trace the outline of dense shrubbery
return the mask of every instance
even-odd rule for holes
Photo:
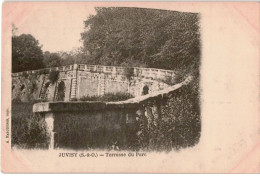
[[[70,98],[70,101],[78,101],[78,99],[76,98]]]
[[[49,75],[49,79],[52,84],[54,84],[59,78],[59,71],[51,71]]]
[[[12,102],[12,146],[15,146],[19,148],[47,148],[48,146],[49,136],[46,129],[46,124],[44,120],[44,119],[37,115],[33,115],[32,112],[32,103],[28,103]]]
[[[134,97],[130,94],[128,93],[118,92],[116,93],[105,93],[104,95],[100,96],[85,96],[81,98],[80,97],[80,101],[99,101],[103,102],[114,101],[121,101],[126,100]]]
[[[173,149],[179,150],[181,148],[189,147],[195,145],[199,141],[201,129],[200,114],[199,98],[198,91],[198,82],[194,82],[181,88],[175,91],[168,99],[164,100],[157,100],[161,102],[160,103],[158,109],[157,115],[146,114],[146,116],[140,117],[138,121],[140,129],[137,134],[135,148],[144,150],[161,151],[169,151]],[[146,109],[152,109],[152,107],[147,106]]]

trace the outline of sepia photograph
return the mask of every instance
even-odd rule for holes
[[[246,168],[245,173],[260,173],[259,120],[259,63],[259,21],[259,4],[255,3],[218,3],[178,2],[48,2],[8,2],[3,4],[2,75],[2,129],[2,162],[8,163],[1,168],[8,172],[80,172],[91,173],[95,172],[152,173],[234,173],[242,169],[241,164],[245,162],[244,154],[251,158],[244,166],[254,165],[253,169]],[[11,161],[20,164],[12,169]],[[93,164],[85,168],[82,164]]]
[[[80,41],[83,46],[66,51],[59,50],[63,46],[67,48],[66,44],[58,44],[51,51],[45,50],[51,47],[42,47],[41,41],[31,34],[21,33],[16,25],[12,23],[12,137],[11,142],[13,148],[55,148],[94,149],[146,151],[165,151],[178,150],[182,148],[196,145],[200,137],[200,113],[199,88],[200,44],[199,14],[164,10],[124,7],[94,7],[95,15],[90,15],[83,20],[84,28],[80,34],[69,34],[73,37],[81,36]],[[58,29],[49,26],[59,39],[65,34],[58,34]],[[48,38],[43,41],[49,43]]]

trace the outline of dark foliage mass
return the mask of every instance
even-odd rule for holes
[[[117,65],[143,66],[169,69],[174,69],[197,65],[199,64],[200,52],[199,27],[198,23],[199,17],[197,14],[161,10],[134,8],[127,8],[114,7],[110,8],[96,8],[97,14],[89,17],[85,22],[85,32],[81,33],[85,49],[89,51],[94,58],[94,64]]]
[[[126,100],[134,97],[130,94],[128,93],[118,92],[116,93],[105,93],[104,95],[100,96],[85,96],[81,98],[80,97],[80,101],[99,101],[103,102],[110,101],[121,101]]]
[[[157,100],[161,103],[157,105],[157,110],[155,114],[153,107],[149,107],[149,102],[146,107],[147,114],[139,117],[138,122],[139,126],[137,134],[131,135],[129,136],[135,138],[130,145],[130,148],[134,149],[152,151],[171,151],[172,149],[179,150],[180,148],[184,148],[193,146],[198,143],[200,136],[201,129],[199,99],[198,90],[198,82],[193,81],[190,85],[184,86],[177,90],[166,99],[164,100]]]
[[[75,50],[69,51],[71,52],[66,52],[62,51],[58,53],[60,56],[62,60],[62,65],[66,65],[79,64],[92,64],[93,62],[93,57],[83,48],[81,47]]]
[[[43,61],[46,68],[48,68],[60,66],[62,65],[62,60],[59,54],[57,53],[50,53],[49,51],[45,51],[47,52],[44,52],[43,57],[44,55],[44,59]]]
[[[32,110],[33,103],[24,103],[12,101],[12,146],[15,146],[19,148],[47,148],[48,146],[49,136],[47,132],[46,125],[44,119],[37,115],[33,115]]]
[[[49,74],[49,79],[52,84],[53,84],[58,80],[59,76],[59,71],[51,71]]]
[[[23,34],[19,36],[13,36],[12,39],[12,72],[19,72],[27,70],[32,70],[42,68],[44,67],[43,58],[43,53],[39,44],[38,40],[35,39],[32,35],[28,34]]]

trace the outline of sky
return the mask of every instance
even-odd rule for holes
[[[34,36],[39,42],[42,46],[42,50],[45,51],[55,52],[62,51],[70,51],[79,47],[83,45],[80,40],[81,36],[80,35],[84,30],[84,21],[88,18],[90,14],[95,14],[94,7],[78,5],[77,7],[73,6],[49,6],[47,5],[45,6],[29,8],[29,14],[26,9],[26,15],[23,19],[16,22],[13,22],[18,29],[16,35],[25,34],[30,34]]]
[[[39,42],[43,46],[42,49],[44,51],[56,52],[61,51],[70,51],[79,47],[83,45],[81,39],[80,33],[84,32],[84,22],[90,15],[94,15],[95,11],[94,7],[99,7],[103,6],[107,7],[112,6],[136,7],[140,7],[170,9],[174,7],[180,7],[180,5],[176,4],[173,6],[166,5],[162,3],[158,4],[137,2],[116,2],[112,3],[106,2],[68,2],[64,3],[58,2],[25,2],[17,2],[13,3],[6,3],[4,8],[5,12],[7,27],[9,23],[14,23],[18,30],[17,35],[23,34],[30,34],[34,36]]]
[[[5,16],[8,17],[6,21],[7,25],[13,23],[18,28],[17,35],[23,34],[30,34],[34,36],[39,42],[43,46],[42,49],[44,51],[56,52],[61,51],[70,51],[79,47],[83,45],[81,39],[80,33],[84,32],[84,22],[90,15],[94,15],[95,11],[94,7],[98,7],[103,6],[107,7],[110,6],[141,7],[171,9],[174,7],[181,7],[177,3],[172,6],[161,4],[130,2],[117,2],[113,3],[105,2],[68,2],[64,3],[54,2],[51,3],[47,2],[16,2],[14,3],[4,4]]]

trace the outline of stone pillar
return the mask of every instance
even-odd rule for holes
[[[149,69],[149,77],[152,77],[152,71],[153,70]]]
[[[51,113],[47,112],[46,114],[45,112],[45,121],[47,125],[47,132],[49,133],[50,137],[49,145],[49,149],[54,149],[55,140],[54,137],[55,132],[54,131],[54,117],[53,113]]]
[[[114,65],[112,72],[112,74],[116,74],[116,67]]]
[[[78,66],[79,65],[75,64],[73,66],[73,74],[72,79],[71,94],[71,99],[76,98],[77,98],[77,72]]]
[[[93,70],[96,71],[97,71],[97,66],[95,64]]]

